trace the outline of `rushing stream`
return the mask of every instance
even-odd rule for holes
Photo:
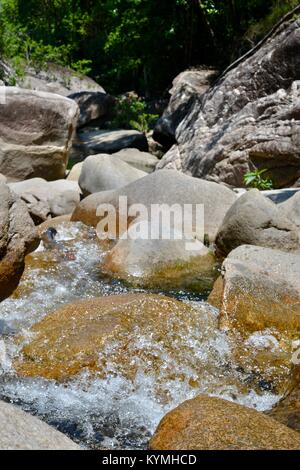
[[[201,319],[198,326],[185,332],[185,349],[171,357],[162,347],[151,340],[151,335],[138,336],[132,333],[132,348],[138,347],[147,349],[161,358],[165,366],[158,371],[147,368],[147,363],[140,362],[137,375],[131,380],[114,370],[110,360],[113,355],[115,344],[100,353],[110,371],[105,379],[84,371],[72,380],[62,383],[40,378],[21,378],[14,372],[13,359],[18,356],[21,345],[17,346],[14,340],[16,334],[20,332],[26,337],[30,327],[59,306],[80,299],[130,292],[134,290],[101,275],[101,256],[105,255],[91,230],[78,224],[68,225],[59,226],[59,238],[69,250],[68,256],[41,247],[27,259],[27,266],[21,282],[13,296],[0,304],[0,398],[18,404],[25,410],[37,415],[60,430],[85,447],[105,449],[116,448],[129,449],[146,447],[149,438],[164,414],[179,403],[200,393],[218,396],[262,410],[268,409],[281,397],[272,390],[253,382],[241,368],[234,364],[231,354],[233,345],[226,332],[217,330],[217,311],[206,304],[202,297],[190,296],[185,292],[176,292],[176,297],[197,307]],[[279,347],[272,335],[255,334],[250,339],[253,348],[271,344],[272,348]],[[171,368],[177,372],[172,378],[167,371]],[[163,393],[157,393],[158,383],[163,388]]]

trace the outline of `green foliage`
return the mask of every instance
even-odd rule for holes
[[[74,68],[77,72],[91,75],[114,95],[132,89],[147,97],[159,94],[168,87],[176,74],[188,67],[203,64],[223,67],[247,49],[278,20],[281,15],[298,4],[299,0],[92,0],[0,0],[0,55],[17,65],[18,73],[22,73],[26,66],[43,67],[49,62]]]
[[[143,113],[138,116],[137,120],[130,120],[130,124],[132,128],[146,134],[147,133],[154,127],[155,123],[159,117],[158,115],[152,114]]]
[[[255,171],[246,173],[244,176],[244,181],[245,185],[249,187],[254,188],[261,190],[268,190],[273,189],[273,183],[271,179],[267,178],[263,178],[263,175],[269,170],[265,169],[256,169]]]

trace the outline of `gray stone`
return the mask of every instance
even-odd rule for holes
[[[35,417],[14,406],[0,401],[0,419],[1,423],[0,438],[0,450],[80,450],[80,447],[72,441],[66,436]]]
[[[71,158],[75,161],[82,161],[89,155],[102,153],[111,154],[115,153],[125,148],[135,148],[144,151],[148,151],[148,143],[144,134],[134,130],[117,130],[111,131],[99,129],[97,130],[86,131],[78,133],[76,139],[74,140]]]
[[[80,111],[80,115],[77,124],[78,128],[82,127],[93,121],[98,120],[102,118],[102,122],[108,117],[112,110],[115,100],[111,95],[105,93],[99,92],[95,92],[83,91],[76,93],[71,94],[67,97],[73,100],[78,104]]]
[[[0,182],[0,301],[11,295],[16,288],[22,275],[24,268],[24,259],[26,255],[37,248],[39,241],[36,230],[23,201],[4,184]]]
[[[222,76],[210,90],[190,107],[186,115],[176,129],[176,149],[171,149],[158,165],[158,169],[165,168],[175,168],[194,176],[234,186],[243,186],[243,175],[255,168],[267,168],[266,177],[271,177],[276,188],[291,186],[300,178],[300,154],[299,150],[300,136],[299,106],[300,98],[299,76],[300,72],[300,19],[280,25],[272,35],[235,67]]]
[[[263,195],[257,190],[253,189],[240,196],[228,211],[221,226],[216,239],[216,243],[217,249],[220,254],[225,256],[234,249],[241,245],[247,244],[279,249],[286,251],[300,252],[300,231],[289,215],[287,210],[284,210],[284,205],[277,205]],[[283,204],[287,204],[295,197]]]
[[[94,193],[120,188],[146,175],[146,173],[133,167],[130,165],[114,156],[103,154],[93,155],[89,157],[84,161],[79,180],[79,184],[84,196]]]
[[[152,204],[165,204],[169,205],[178,204],[183,208],[185,204],[199,205],[204,204],[204,231],[209,241],[213,242],[225,215],[227,211],[236,200],[237,196],[234,192],[224,186],[214,183],[187,176],[179,172],[166,170],[152,173],[122,188],[115,191],[109,191],[104,194],[93,194],[82,201],[75,210],[72,217],[73,220],[79,220],[85,223],[88,220],[90,224],[96,226],[99,220],[96,214],[97,206],[101,203],[109,203],[113,205],[118,209],[120,196],[127,196],[128,207],[134,204],[141,204],[150,212]],[[201,223],[197,230],[202,232]]]
[[[78,112],[78,105],[73,101],[54,94],[25,90],[13,87],[5,87],[5,94],[6,102],[0,106],[1,110],[0,117],[0,171],[6,176],[20,180],[36,177],[43,177],[48,180],[54,180],[64,177],[67,165],[69,152],[72,142],[73,133],[76,127]]]
[[[159,160],[157,157],[147,152],[142,152],[137,149],[124,149],[112,155],[134,167],[147,173],[150,173],[154,171],[157,164],[158,164]]]

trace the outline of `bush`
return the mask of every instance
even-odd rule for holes
[[[256,169],[255,171],[246,173],[244,176],[244,181],[245,185],[249,187],[254,188],[261,190],[268,190],[273,189],[273,183],[271,179],[267,178],[263,178],[262,175],[264,174],[269,170],[265,169]]]

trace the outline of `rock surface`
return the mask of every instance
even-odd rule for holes
[[[87,156],[101,153],[112,154],[117,152],[125,148],[135,148],[139,150],[147,152],[148,150],[148,143],[144,134],[134,130],[91,130],[78,133],[76,140],[73,143],[73,147],[71,155],[72,160],[77,161],[82,161]]]
[[[78,104],[80,112],[79,118],[77,124],[78,128],[82,127],[96,120],[102,119],[108,117],[111,111],[114,104],[114,99],[111,95],[104,93],[100,92],[84,91],[79,92],[71,94],[67,98],[74,100]]]
[[[112,155],[138,169],[147,173],[150,173],[154,171],[157,164],[158,164],[159,160],[157,157],[147,152],[142,152],[137,149],[124,149]]]
[[[23,357],[14,364],[18,373],[25,376],[39,376],[59,380],[65,380],[86,369],[96,372],[104,377],[112,370],[114,375],[124,376],[128,379],[133,379],[143,363],[151,374],[157,374],[164,364],[164,383],[156,385],[166,387],[166,379],[174,376],[173,366],[165,362],[165,354],[169,354],[173,361],[179,360],[183,368],[190,362],[190,357],[182,354],[188,346],[185,342],[185,332],[189,329],[196,328],[197,333],[203,324],[201,311],[197,308],[167,297],[145,294],[125,294],[91,299],[64,306],[33,326],[31,330],[34,336],[22,351]],[[162,352],[154,355],[152,348],[146,348],[149,342],[156,348]]]
[[[44,221],[49,218],[68,214],[72,213],[76,206],[80,201],[80,188],[76,182],[65,180],[60,180],[48,182],[41,178],[34,178],[22,182],[12,183],[9,184],[10,189],[20,196],[22,200],[26,203],[27,207],[32,218],[36,224],[42,223]]]
[[[24,412],[16,407],[0,401],[0,419],[1,423],[0,438],[0,450],[80,450],[80,447],[63,434],[48,425],[30,414]]]
[[[168,92],[171,96],[167,109],[164,111],[163,115],[158,121],[154,129],[153,138],[164,146],[168,148],[176,142],[176,129],[180,123],[185,117],[194,104],[200,100],[202,95],[206,92],[217,75],[217,71],[212,69],[205,69],[201,70],[188,70],[181,73],[174,79],[172,89]]]
[[[11,295],[16,288],[18,284],[24,269],[24,259],[27,254],[37,248],[39,241],[34,225],[29,215],[25,204],[4,184],[0,182],[0,301]]]
[[[72,221],[81,221],[96,226],[101,218],[96,216],[97,207],[102,203],[107,203],[112,204],[119,212],[119,196],[127,196],[128,208],[135,204],[140,204],[144,206],[148,212],[149,218],[151,213],[151,208],[153,204],[168,204],[170,207],[177,204],[183,209],[185,204],[188,205],[204,205],[204,234],[209,242],[213,242],[220,226],[227,211],[235,201],[237,197],[235,193],[229,189],[220,185],[184,175],[179,172],[173,171],[159,171],[146,176],[116,191],[109,191],[104,194],[93,194],[82,201],[75,210],[72,216]],[[196,228],[194,227],[196,235],[198,233],[199,239],[203,242],[203,221],[201,217]],[[188,211],[192,208],[187,205],[186,209]]]
[[[191,400],[186,401],[166,415],[160,423],[149,445],[151,450],[274,450],[300,450],[300,436],[294,431],[257,411],[222,399],[205,396],[199,396]]]
[[[220,290],[220,281],[218,281],[217,294],[213,292],[209,300],[217,306],[221,305],[220,324],[222,328],[235,328],[244,333],[260,331],[271,328],[278,337],[299,338],[300,330],[300,256],[273,249],[244,245],[232,251],[224,262],[222,268],[223,285]]]
[[[252,190],[242,195],[233,205],[228,211],[225,217],[216,239],[216,244],[218,251],[221,255],[225,256],[238,246],[247,244],[278,249],[290,252],[296,252],[300,254],[300,216],[297,224],[296,216],[298,209],[300,214],[300,196],[294,196],[289,200],[282,204],[276,205],[257,190]]]
[[[95,155],[87,157],[83,163],[79,180],[79,184],[84,196],[103,191],[121,188],[145,176],[146,173],[133,167],[130,165],[114,156],[103,154]]]
[[[300,432],[300,392],[299,381],[296,388],[279,402],[271,411],[266,413],[274,419],[299,432]]]
[[[72,93],[76,93],[84,91],[105,93],[104,89],[91,78],[80,74],[71,69],[55,64],[48,63],[47,68],[42,70],[36,70],[32,68],[27,68],[23,77],[17,79],[18,85],[23,88],[33,90],[53,93],[61,95],[66,97]],[[11,70],[10,75],[15,73]]]
[[[159,164],[158,168],[175,168],[192,175],[218,182],[223,182],[233,186],[243,186],[243,175],[254,168],[266,168],[270,170],[266,175],[273,178],[275,188],[291,185],[299,179],[300,169],[299,137],[300,133],[299,108],[300,87],[298,82],[300,70],[300,19],[280,26],[267,41],[234,68],[220,78],[214,86],[195,102],[177,128],[176,133],[177,145],[168,152]]]
[[[43,177],[48,180],[53,180],[65,177],[69,151],[72,143],[73,133],[76,127],[78,108],[75,102],[66,98],[53,94],[26,90],[13,87],[5,87],[6,102],[1,105],[0,122],[0,171],[6,176],[20,180],[36,177]]]

